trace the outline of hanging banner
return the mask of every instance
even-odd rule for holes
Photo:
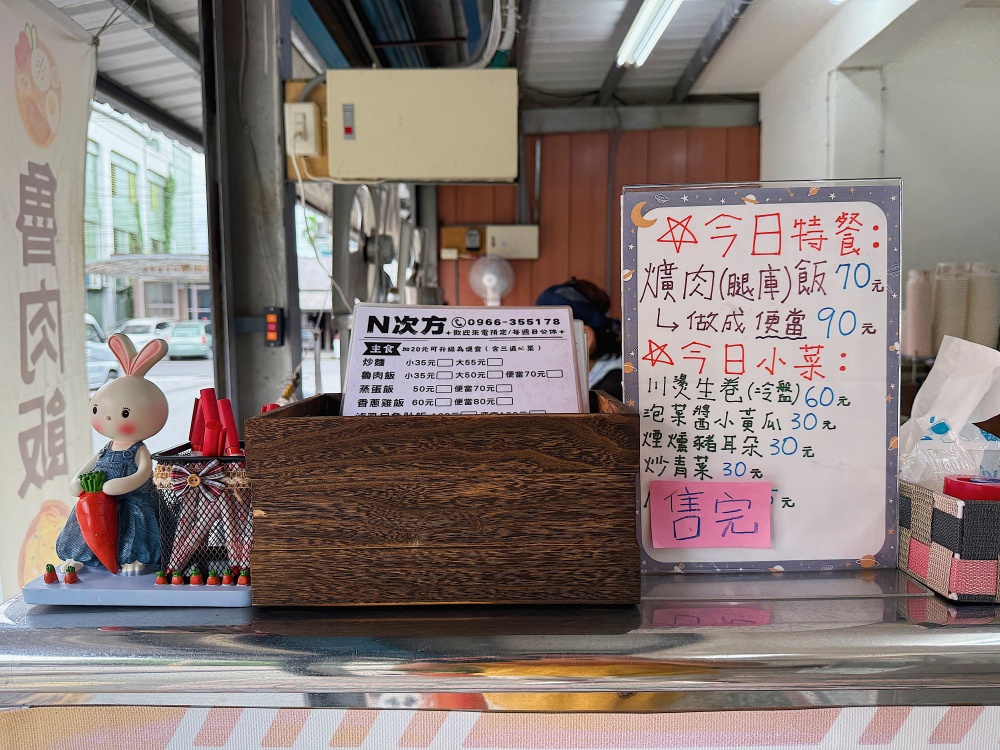
[[[623,306],[625,322],[625,399],[640,411],[640,537],[645,571],[822,570],[895,565],[897,404],[899,371],[900,182],[878,181],[626,188],[623,197]]]
[[[0,449],[0,474],[4,479],[0,497],[0,583],[4,600],[17,594],[23,584],[44,572],[45,563],[56,563],[54,543],[75,498],[70,497],[69,480],[90,453],[84,337],[83,230],[84,184],[87,129],[96,68],[96,51],[85,34],[57,12],[23,0],[5,0],[0,5],[0,151],[0,241],[6,314],[0,321],[0,336],[6,349],[0,362],[2,442]]]

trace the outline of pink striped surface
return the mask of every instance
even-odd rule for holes
[[[358,748],[363,745],[379,714],[379,710],[357,709],[352,709],[347,711],[329,742],[329,748]]]
[[[1000,707],[963,706],[959,707],[806,708],[781,710],[680,713],[493,713],[470,711],[430,711],[355,709],[195,709],[144,707],[50,707],[12,709],[0,712],[0,747],[27,750],[78,750],[105,747],[121,750],[190,750],[194,748],[225,748],[229,750],[261,750],[268,748],[443,748],[490,750],[583,750],[589,748],[656,750],[743,748],[758,750],[791,750],[797,748],[918,748],[936,746],[967,750],[996,746],[1000,731]]]
[[[893,744],[903,724],[913,710],[909,707],[879,707],[870,721],[860,739],[860,744],[874,746]]]
[[[654,714],[585,714],[581,715],[555,714],[482,714],[466,738],[463,747],[474,748],[516,747],[553,749],[598,747],[607,749],[662,748],[772,747],[816,745],[825,737],[839,712],[836,708],[803,711],[750,712]]]
[[[225,747],[231,735],[243,713],[244,709],[236,708],[212,708],[193,742],[194,747],[201,748],[218,748]]]
[[[963,742],[974,725],[983,713],[984,708],[980,706],[956,706],[949,708],[934,730],[929,739],[929,744],[940,745],[957,745]]]
[[[442,711],[423,711],[415,714],[411,720],[406,730],[403,734],[398,744],[398,748],[426,748],[434,741],[449,713]]]
[[[264,738],[261,743],[261,748],[290,748],[294,746],[308,718],[310,711],[298,709],[281,709],[273,719]]]

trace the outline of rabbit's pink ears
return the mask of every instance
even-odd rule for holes
[[[155,338],[146,344],[138,354],[130,339],[126,335],[117,333],[109,338],[108,345],[121,365],[126,376],[142,377],[159,361],[167,354],[168,346],[164,340]]]

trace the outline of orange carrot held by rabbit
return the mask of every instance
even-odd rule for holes
[[[94,429],[112,440],[79,469],[71,483],[71,490],[76,497],[85,493],[80,479],[93,472],[103,472],[106,480],[101,489],[117,506],[118,527],[117,538],[113,543],[106,538],[113,525],[111,519],[103,518],[98,528],[89,517],[81,524],[80,514],[93,509],[78,505],[72,512],[56,544],[57,555],[68,563],[103,564],[113,572],[118,565],[125,574],[139,573],[145,565],[159,562],[159,499],[152,481],[152,459],[143,441],[159,432],[167,421],[168,409],[166,396],[144,376],[167,352],[167,343],[160,339],[151,340],[138,354],[127,336],[115,334],[107,341],[126,375],[103,385],[92,398],[90,404],[90,422]],[[111,510],[104,504],[103,516]]]
[[[118,514],[117,501],[103,491],[104,477],[103,471],[95,471],[80,475],[79,480],[84,491],[80,496],[75,509],[83,539],[99,560],[111,573],[117,574],[119,570],[117,555],[118,529]]]

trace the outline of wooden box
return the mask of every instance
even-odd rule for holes
[[[604,393],[591,393],[591,414],[391,417],[341,417],[339,395],[319,395],[246,421],[246,458],[254,496],[253,604],[268,606],[440,604],[622,604],[639,602],[640,568],[635,528],[636,478],[638,467],[638,416]]]

